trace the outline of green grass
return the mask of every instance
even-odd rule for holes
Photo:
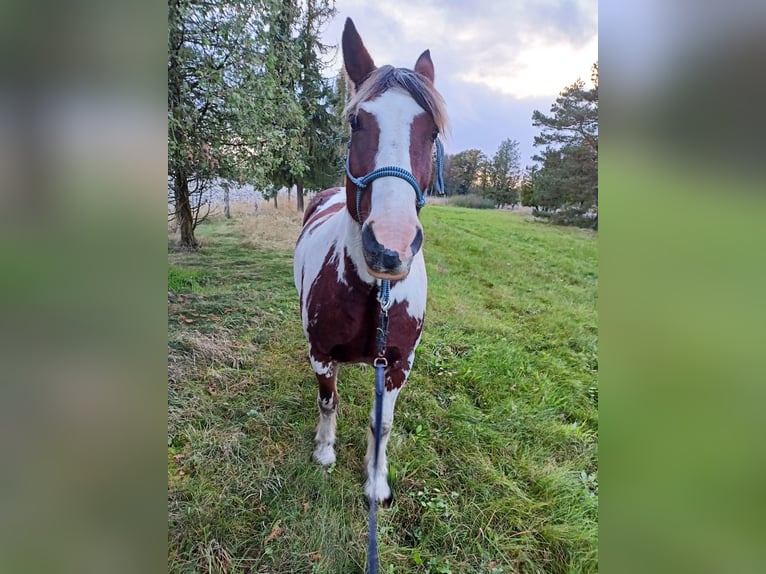
[[[430,206],[422,212],[429,279],[429,301],[423,338],[410,379],[399,399],[388,453],[395,503],[379,514],[381,573],[577,573],[597,571],[597,419],[596,236],[590,232],[542,225],[513,213]],[[291,251],[259,248],[242,236],[244,226],[236,221],[215,221],[198,229],[204,248],[196,254],[169,249],[169,407],[168,432],[169,572],[219,572],[340,573],[363,572],[366,559],[367,506],[362,489],[366,427],[373,394],[373,370],[346,366],[340,374],[337,463],[326,473],[310,460],[317,417],[315,378],[306,357],[297,297],[292,284]]]

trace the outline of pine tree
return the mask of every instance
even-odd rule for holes
[[[271,0],[271,9],[266,16],[267,29],[265,36],[265,71],[264,78],[268,88],[261,101],[261,105],[268,108],[268,115],[272,123],[272,136],[277,138],[271,144],[279,150],[277,161],[269,162],[263,166],[268,170],[264,175],[265,182],[261,185],[263,198],[274,199],[275,208],[278,206],[278,194],[281,187],[292,187],[295,183],[296,178],[302,177],[307,169],[305,159],[307,152],[303,136],[307,122],[297,96],[300,87],[301,69],[301,55],[299,43],[294,34],[299,22],[300,8],[296,0]]]
[[[539,208],[536,213],[550,218],[557,223],[570,224],[597,228],[598,178],[598,63],[593,66],[592,78],[593,88],[586,89],[585,82],[579,79],[573,84],[564,89],[551,107],[551,115],[547,116],[536,110],[533,114],[533,126],[542,128],[541,134],[535,137],[535,146],[545,147],[541,153],[533,157],[540,164],[532,179],[534,203]]]
[[[336,184],[342,171],[342,156],[339,145],[346,135],[344,127],[347,123],[336,115],[338,100],[346,95],[335,91],[332,80],[325,79],[322,75],[323,64],[321,57],[333,47],[321,44],[319,37],[320,30],[337,12],[328,0],[306,0],[305,11],[298,41],[300,46],[302,69],[299,100],[306,122],[302,136],[304,141],[306,157],[304,159],[307,169],[303,176],[296,179],[298,210],[302,212],[304,208],[304,190],[317,191]]]
[[[341,165],[337,144],[343,136],[343,124],[336,119],[334,111],[336,97],[332,81],[322,77],[323,64],[322,56],[332,48],[319,42],[320,29],[337,13],[328,0],[306,0],[300,3],[293,0],[282,0],[272,17],[269,45],[274,52],[273,65],[268,71],[289,113],[283,116],[289,149],[270,175],[271,191],[275,199],[278,188],[297,186],[298,211],[303,211],[304,189],[317,190],[335,183],[340,173]]]
[[[519,200],[521,205],[527,206],[536,207],[534,195],[534,187],[533,182],[536,175],[537,169],[534,165],[525,169],[521,177],[521,181],[519,187]]]

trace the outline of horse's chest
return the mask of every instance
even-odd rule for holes
[[[347,283],[338,281],[335,269],[327,269],[319,274],[305,302],[307,322],[305,326],[307,335],[314,352],[327,356],[338,362],[358,362],[369,361],[375,354],[376,333],[380,310],[375,289],[357,278],[358,284],[347,274]],[[423,317],[410,316],[410,301],[396,301],[389,311],[388,351],[392,362],[407,357],[417,343],[422,327]]]
[[[365,352],[366,343],[375,327],[373,320],[376,304],[373,288],[365,284],[351,285],[338,281],[335,269],[329,268],[322,271],[313,285],[305,303],[308,322],[306,326],[307,334],[312,344],[329,353],[331,349],[343,347],[347,350],[343,354],[357,354]]]

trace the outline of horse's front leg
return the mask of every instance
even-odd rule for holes
[[[388,442],[392,428],[395,403],[406,378],[406,373],[388,373],[386,379],[386,389],[383,394],[382,419],[378,464],[376,469],[374,460],[375,446],[374,431],[376,422],[374,402],[371,414],[370,426],[367,431],[368,444],[365,459],[365,464],[367,479],[365,486],[365,492],[370,501],[374,496],[379,502],[389,503],[392,498],[391,490],[387,480],[388,474],[388,464],[386,452]],[[391,383],[392,378],[401,380],[398,386],[392,388]]]
[[[323,466],[328,466],[336,461],[334,446],[336,438],[336,423],[338,400],[338,396],[336,388],[338,369],[338,364],[331,361],[320,363],[312,357],[311,361],[318,380],[318,390],[317,401],[319,413],[319,421],[315,437],[316,447],[313,456],[314,460]]]

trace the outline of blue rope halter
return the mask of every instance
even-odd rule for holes
[[[346,157],[345,168],[347,176],[357,186],[356,201],[356,209],[357,217],[360,217],[360,204],[362,191],[368,184],[376,179],[383,177],[396,177],[407,181],[415,190],[417,202],[417,209],[420,210],[426,203],[426,198],[413,174],[405,169],[397,166],[387,166],[379,168],[359,178],[356,177],[351,174],[349,164],[351,142],[349,140],[348,145],[349,152]],[[439,194],[443,194],[444,190],[443,177],[443,168],[444,150],[441,142],[438,138],[435,140],[436,154],[436,189]]]

